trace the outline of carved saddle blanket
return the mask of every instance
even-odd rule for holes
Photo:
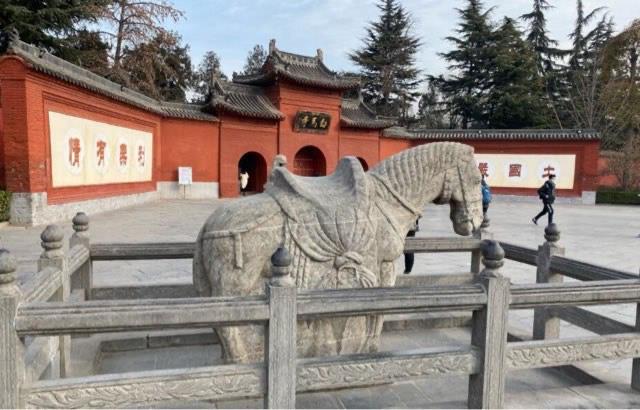
[[[374,216],[374,200],[375,190],[358,160],[352,157],[342,158],[333,174],[325,177],[299,177],[282,167],[273,170],[265,191],[269,195],[277,202],[285,216],[285,244],[293,256],[293,270],[296,274],[297,287],[304,288],[372,287],[378,285],[378,275],[374,273],[376,262],[375,238],[377,227],[377,220]],[[319,263],[328,268],[323,272],[307,272],[307,265],[317,265],[312,268],[317,271]]]

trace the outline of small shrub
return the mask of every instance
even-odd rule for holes
[[[7,191],[0,190],[0,222],[8,220],[10,215],[9,210],[10,212],[11,193]]]
[[[608,204],[631,205],[640,205],[640,191],[633,191],[611,190],[599,190],[596,195],[596,203],[601,204]]]

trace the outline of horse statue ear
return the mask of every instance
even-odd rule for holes
[[[282,154],[277,154],[274,158],[272,166],[273,169],[280,167],[284,167],[286,168],[288,162],[286,156]]]

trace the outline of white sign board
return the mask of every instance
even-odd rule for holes
[[[191,185],[192,183],[192,168],[190,167],[178,167],[178,173],[179,185]]]
[[[550,173],[556,175],[556,188],[561,189],[573,189],[575,174],[576,155],[550,154],[477,154],[474,155],[480,171],[487,174],[487,181],[491,187],[525,188],[539,188],[544,182]]]

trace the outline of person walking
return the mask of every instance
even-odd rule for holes
[[[404,263],[405,265],[404,274],[410,274],[414,264],[414,252],[404,252]],[[419,218],[418,218],[408,232],[406,237],[415,237],[417,231],[419,231]]]
[[[553,223],[553,219],[554,213],[553,204],[555,200],[555,174],[550,174],[547,181],[538,189],[538,194],[543,203],[543,208],[541,212],[532,219],[532,222],[537,225],[537,220],[546,214],[548,214],[548,223],[549,225]]]
[[[241,195],[244,196],[246,195],[246,192],[248,184],[249,178],[249,174],[245,171],[247,170],[241,170],[239,177],[240,183],[240,187]]]
[[[492,200],[492,196],[490,187],[487,182],[485,178],[486,174],[483,174],[481,183],[482,199],[483,213],[483,217],[486,217],[487,212],[490,204]]]

